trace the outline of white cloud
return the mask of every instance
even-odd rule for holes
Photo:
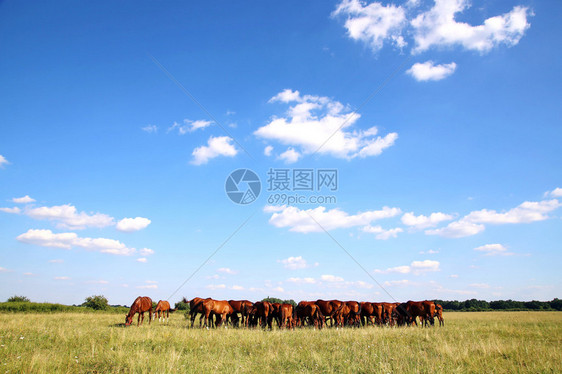
[[[4,156],[0,155],[0,168],[2,168],[6,165],[11,164],[8,161]]]
[[[386,281],[382,284],[387,287],[400,286],[410,286],[414,284],[414,283],[408,280],[404,279],[405,280],[398,280]]]
[[[473,26],[467,23],[455,21],[455,15],[461,13],[470,7],[470,2],[466,0],[435,0],[435,5],[429,10],[418,15],[411,23],[414,30],[414,38],[416,45],[414,52],[422,52],[434,46],[438,47],[459,45],[468,50],[474,50],[484,53],[499,45],[504,44],[510,46],[516,45],[530,26],[526,18],[533,13],[526,7],[516,6],[508,13],[486,19],[482,25]]]
[[[234,285],[231,287],[229,287],[233,290],[239,291],[244,290],[244,287],[238,285]]]
[[[154,250],[147,248],[143,248],[139,250],[139,254],[142,256],[148,256],[154,254]]]
[[[329,230],[359,226],[367,226],[373,221],[385,218],[393,217],[401,213],[400,208],[394,208],[384,207],[380,210],[368,211],[351,215],[337,208],[329,210],[322,206],[313,209],[303,210],[292,206],[288,206],[279,211],[273,213],[268,222],[276,227],[280,228],[289,227],[290,231],[303,233],[314,232],[320,232],[324,230],[315,222],[318,222],[324,229]],[[269,212],[268,207],[263,210]]]
[[[453,219],[454,216],[439,212],[432,213],[428,216],[421,215],[415,216],[413,212],[409,212],[404,214],[401,219],[402,223],[408,226],[412,227],[416,229],[423,229],[436,226],[441,222]]]
[[[363,227],[362,231],[369,233],[373,233],[377,234],[375,237],[380,240],[386,240],[390,238],[396,238],[400,232],[404,232],[402,228],[384,229],[380,226],[371,226],[370,225]]]
[[[217,284],[219,285],[209,284],[211,285],[207,285],[206,288],[211,290],[224,289],[226,288],[226,285],[224,284]]]
[[[285,268],[293,270],[302,269],[309,267],[308,263],[307,262],[302,256],[299,256],[295,257],[290,257],[286,259],[276,261],[283,264]]]
[[[321,275],[320,279],[323,281],[328,282],[343,282],[344,280],[344,278],[338,276],[330,275]]]
[[[233,270],[229,268],[220,268],[216,270],[221,273],[232,275],[238,274],[238,271]]]
[[[147,258],[142,257],[135,260],[138,262],[145,263],[147,263],[148,259],[147,261]]]
[[[317,281],[313,278],[309,277],[302,278],[296,277],[292,277],[287,279],[287,282],[301,284],[315,284],[316,282]]]
[[[143,217],[137,217],[135,218],[124,218],[118,222],[116,226],[117,230],[124,232],[129,232],[138,231],[143,229],[147,227],[151,222],[151,220]]]
[[[58,228],[81,229],[89,227],[103,228],[114,224],[114,218],[102,213],[89,214],[85,212],[77,212],[77,208],[72,205],[67,204],[63,205],[47,207],[29,208],[24,211],[24,214],[34,219],[43,220],[55,221]]]
[[[88,281],[85,283],[94,284],[109,284],[109,281],[105,280],[90,280],[92,281]]]
[[[546,200],[538,202],[531,202],[527,201],[512,209],[504,213],[498,213],[494,210],[483,209],[479,211],[473,211],[462,219],[470,222],[477,223],[500,224],[505,224],[510,223],[514,224],[519,223],[527,223],[545,220],[549,218],[546,214],[562,206],[562,204],[556,199]]]
[[[28,276],[34,276],[35,274],[31,272],[24,272],[23,275]]]
[[[470,0],[436,0],[432,8],[421,12],[414,12],[419,4],[419,0],[410,0],[403,6],[390,4],[384,5],[380,2],[375,1],[367,5],[359,0],[342,0],[332,14],[348,16],[344,25],[350,38],[365,43],[374,51],[380,50],[387,42],[399,48],[405,47],[407,43],[404,38],[412,36],[415,46],[412,52],[417,53],[427,50],[432,47],[445,47],[460,46],[468,50],[473,50],[483,53],[489,52],[492,48],[502,45],[512,46],[517,44],[530,26],[527,18],[533,15],[529,8],[516,5],[510,12],[485,19],[483,23],[475,26],[464,22],[456,22],[455,17],[470,8]]]
[[[174,131],[172,130],[177,130],[179,135],[184,135],[189,132],[193,132],[199,129],[203,129],[211,125],[213,122],[203,120],[199,120],[193,121],[185,118],[182,125],[176,122],[170,127],[168,128],[167,132]]]
[[[132,255],[137,251],[133,248],[128,248],[122,243],[116,240],[103,238],[81,238],[75,233],[54,233],[50,230],[39,230],[30,229],[26,233],[19,235],[16,239],[21,242],[46,247],[50,247],[66,249],[70,249],[73,247],[79,247],[88,250],[117,255]]]
[[[13,214],[19,214],[21,213],[21,209],[18,207],[13,207],[11,208],[0,208],[0,211],[3,212]]]
[[[141,128],[142,131],[149,133],[156,133],[158,131],[158,127],[155,125],[148,125],[146,126]]]
[[[460,276],[457,274],[452,274],[448,277],[453,278],[457,278]]]
[[[50,263],[62,263],[65,261],[61,259],[53,259],[48,261]]]
[[[410,69],[405,71],[413,77],[418,81],[436,81],[441,80],[453,74],[456,69],[456,63],[442,64],[435,65],[432,60],[427,62],[414,64]]]
[[[295,149],[291,147],[286,150],[286,151],[279,155],[278,159],[284,160],[287,164],[296,163],[301,156],[301,154],[300,153],[294,150]]]
[[[374,51],[380,50],[383,46],[385,41],[389,41],[399,48],[405,47],[406,43],[402,35],[402,30],[407,22],[404,8],[391,4],[383,5],[377,1],[367,5],[358,0],[345,0],[341,2],[333,13],[334,16],[339,15],[347,16],[345,27],[350,38],[361,41],[368,45]]]
[[[28,195],[26,195],[26,196],[18,198],[14,198],[13,197],[12,202],[22,204],[26,204],[31,203],[37,201]]]
[[[562,197],[562,188],[555,188],[554,190],[545,192],[545,197],[549,196],[554,197]]]
[[[460,220],[462,221],[456,221],[451,223],[444,228],[428,230],[424,231],[428,235],[437,235],[445,237],[453,238],[457,238],[475,235],[485,230],[485,226],[481,224],[477,224]]]
[[[67,276],[57,276],[53,278],[56,280],[67,280],[71,279]]]
[[[285,117],[275,117],[267,124],[253,132],[257,137],[269,140],[274,140],[289,147],[287,151],[282,154],[282,158],[289,162],[294,162],[300,157],[311,153],[328,154],[334,157],[347,159],[360,158],[379,155],[383,150],[393,145],[399,135],[395,133],[390,133],[382,137],[377,135],[377,127],[372,127],[366,130],[349,130],[361,116],[352,112],[348,107],[327,97],[308,95],[302,95],[298,92],[287,89],[272,98],[270,102],[292,103]]]
[[[387,270],[374,269],[374,272],[383,274],[394,273],[408,274],[411,273],[415,275],[419,275],[428,272],[433,272],[440,271],[440,264],[438,261],[430,260],[426,260],[422,261],[412,261],[410,265],[399,266],[385,269]]]
[[[485,245],[474,248],[475,251],[478,251],[485,252],[486,257],[487,256],[501,255],[506,256],[512,255],[515,253],[509,252],[508,252],[507,248],[501,244],[487,244]]]
[[[205,164],[211,159],[221,156],[230,157],[234,157],[238,152],[235,147],[231,144],[232,138],[228,137],[229,136],[215,137],[211,136],[207,142],[207,146],[202,146],[195,148],[192,153],[193,157],[192,164],[196,165],[200,165]]]
[[[0,272],[10,272],[13,271],[6,268],[0,267]]]
[[[283,288],[281,287],[276,287],[271,290],[277,292],[281,293],[285,292]]]
[[[513,224],[528,223],[545,220],[549,218],[548,213],[561,207],[562,205],[557,199],[545,200],[537,202],[524,202],[518,206],[500,214],[494,210],[483,209],[478,211],[473,211],[459,220],[451,223],[447,226],[443,228],[424,231],[428,235],[438,235],[453,238],[457,238],[469,236],[477,234],[485,230],[485,224]]]
[[[274,148],[273,146],[269,145],[264,148],[264,155],[269,157],[269,155],[270,157]]]

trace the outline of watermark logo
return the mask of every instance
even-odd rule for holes
[[[225,185],[225,191],[230,200],[237,204],[245,205],[250,204],[257,199],[261,191],[261,181],[256,173],[249,169],[237,169],[230,174],[226,180]]]

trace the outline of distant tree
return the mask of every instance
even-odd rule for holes
[[[19,296],[15,295],[7,299],[7,302],[30,302],[30,299],[24,296]]]
[[[560,311],[562,311],[562,300],[556,298],[549,302],[551,308]]]
[[[189,304],[181,301],[177,302],[176,301],[174,308],[177,310],[189,310]]]
[[[102,295],[92,295],[94,296],[87,297],[82,305],[82,306],[91,308],[95,310],[107,310],[109,307],[108,300]]]

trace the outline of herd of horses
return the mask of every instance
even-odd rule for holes
[[[402,303],[343,301],[335,300],[300,301],[295,308],[292,304],[282,303],[271,303],[266,301],[252,302],[245,300],[215,300],[211,298],[202,298],[196,297],[191,300],[183,299],[183,303],[189,304],[189,312],[191,325],[193,329],[197,315],[200,314],[200,327],[217,327],[230,325],[234,327],[260,327],[272,329],[274,321],[280,329],[292,329],[296,327],[313,326],[320,329],[328,325],[329,321],[331,327],[358,327],[372,325],[405,326],[418,325],[418,318],[421,326],[433,325],[436,317],[439,322],[439,326],[444,326],[443,307],[433,301],[410,301]],[[152,319],[164,320],[169,318],[169,313],[174,311],[167,301],[160,300],[153,311],[152,299],[139,296],[133,303],[126,318],[126,326],[130,325],[135,314],[139,313],[137,326],[143,322],[145,312],[149,312],[149,324]]]

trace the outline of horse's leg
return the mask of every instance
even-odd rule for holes
[[[137,326],[142,325],[142,323],[144,320],[144,312],[139,312],[138,321]],[[141,315],[142,317],[142,322],[141,319]]]

